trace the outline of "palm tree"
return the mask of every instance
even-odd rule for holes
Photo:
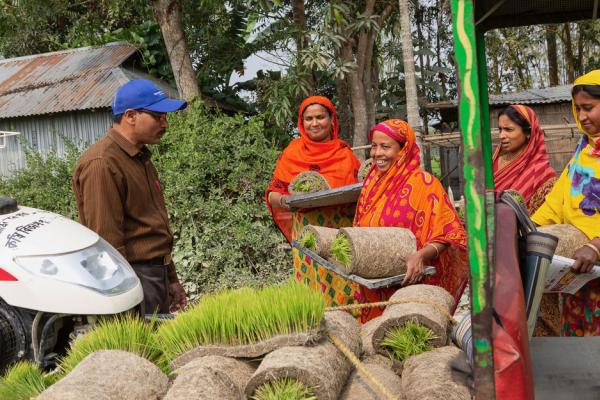
[[[422,150],[422,126],[419,111],[417,88],[413,49],[410,21],[410,9],[408,0],[399,0],[399,9],[401,32],[402,53],[403,57],[405,84],[407,118],[407,122],[412,126],[415,131],[417,144]],[[423,157],[420,161],[423,162]]]

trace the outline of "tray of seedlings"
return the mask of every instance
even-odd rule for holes
[[[353,281],[370,289],[377,289],[400,285],[404,279],[406,271],[406,257],[416,250],[416,240],[410,230],[399,228],[344,228],[338,229],[309,225],[303,228],[298,240],[292,241],[292,246],[324,268],[349,280]],[[424,275],[435,275],[436,269],[432,266],[426,266]]]
[[[291,207],[295,209],[304,209],[324,207],[328,206],[352,203],[356,203],[362,187],[362,182],[354,184],[331,189],[323,184],[315,183],[309,183],[302,181],[297,184],[293,181],[290,185],[290,192],[292,195],[287,198],[286,203]],[[300,177],[302,173],[297,176]]]

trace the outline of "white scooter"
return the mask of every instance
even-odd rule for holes
[[[129,312],[139,312],[142,316],[143,292],[140,282],[129,263],[114,248],[92,231],[80,224],[56,214],[36,209],[18,206],[13,199],[0,198],[0,371],[12,363],[24,359],[33,359],[43,367],[52,366],[56,357],[64,352],[71,339],[86,332],[103,316]]]

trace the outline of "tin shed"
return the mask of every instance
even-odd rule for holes
[[[111,124],[111,102],[117,88],[132,79],[151,79],[172,97],[177,96],[177,91],[164,82],[158,80],[136,68],[140,64],[137,48],[127,43],[119,42],[102,46],[81,48],[29,56],[0,60],[0,131],[17,131],[21,135],[5,137],[0,143],[6,146],[0,150],[0,176],[8,176],[13,171],[25,166],[24,146],[26,142],[33,150],[46,154],[54,149],[60,155],[65,153],[65,138],[82,148],[94,142],[103,135]]]

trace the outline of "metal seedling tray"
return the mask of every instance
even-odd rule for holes
[[[360,193],[363,183],[360,182],[355,184],[340,187],[323,191],[313,193],[293,195],[286,198],[286,203],[293,208],[301,208],[303,209],[314,208],[352,203],[356,202]]]
[[[396,276],[383,278],[371,279],[364,278],[353,274],[347,274],[344,272],[337,266],[321,257],[317,254],[310,250],[301,246],[297,240],[293,240],[291,245],[302,253],[306,255],[326,269],[344,278],[355,282],[369,289],[377,289],[401,285],[402,281],[404,280],[405,274],[401,274]],[[427,266],[424,271],[424,275],[434,275],[437,269],[433,266]]]

